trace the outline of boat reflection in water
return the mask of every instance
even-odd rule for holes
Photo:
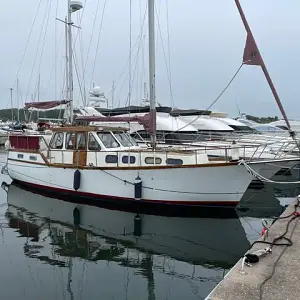
[[[223,277],[226,271],[233,266],[250,245],[239,218],[222,219],[165,217],[148,215],[141,215],[85,205],[80,205],[51,198],[24,190],[12,184],[8,190],[8,210],[7,215],[9,226],[18,230],[19,234],[25,238],[24,247],[24,254],[28,257],[49,264],[54,267],[65,267],[68,271],[68,283],[66,289],[72,295],[84,294],[83,299],[95,299],[97,295],[106,295],[108,299],[117,299],[124,298],[124,292],[131,299],[159,299],[163,298],[178,299],[199,299],[204,298],[209,292]],[[83,281],[83,269],[92,270],[92,275]]]

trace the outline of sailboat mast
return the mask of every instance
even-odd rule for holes
[[[39,103],[40,101],[40,75],[39,73],[38,80],[38,88],[37,92],[38,96],[37,99]],[[37,119],[39,119],[39,109],[37,112]]]
[[[156,146],[156,106],[155,83],[155,29],[154,8],[155,0],[148,0],[148,13],[149,47],[149,73],[150,95],[150,119],[151,139],[151,143],[153,148],[157,147]]]
[[[67,22],[68,28],[68,74],[68,89],[69,95],[70,105],[69,103],[70,111],[70,123],[73,123],[73,59],[72,40],[72,22],[71,15],[72,13],[71,0],[68,0],[68,18]]]
[[[10,88],[10,92],[11,104],[11,112],[12,124],[13,122],[13,114],[14,116],[13,111],[13,88]]]
[[[68,68],[69,64],[68,59],[68,21],[66,16],[65,19],[65,59],[66,65],[65,69],[66,79],[66,100],[69,100],[69,72]]]
[[[20,113],[19,104],[19,79],[17,79],[17,119],[19,123],[20,119],[19,114]]]

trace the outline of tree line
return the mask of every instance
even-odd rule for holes
[[[249,120],[254,121],[258,123],[268,123],[272,122],[277,121],[279,120],[277,116],[273,117],[258,117],[250,115],[246,115],[246,118]]]

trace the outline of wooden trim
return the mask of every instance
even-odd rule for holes
[[[48,160],[45,155],[41,152],[39,152],[39,153],[47,166],[51,165],[50,164]]]
[[[153,170],[168,169],[190,168],[220,167],[231,166],[239,164],[237,162],[221,163],[215,163],[188,165],[178,165],[170,166],[172,165],[162,166],[143,166],[121,167],[97,167],[83,166],[79,166],[71,164],[67,164],[53,163],[55,164],[47,163],[41,163],[16,159],[8,158],[8,160],[24,163],[44,165],[49,167],[64,168],[76,169],[97,170],[148,170],[155,169]]]
[[[8,158],[8,161],[13,161],[15,162],[24,163],[36,165],[41,165],[46,167],[50,166],[44,163],[37,162],[31,161],[23,160]]]
[[[54,132],[83,132],[94,131],[98,129],[98,127],[96,126],[68,126],[66,127],[55,127],[51,130]]]
[[[36,154],[40,154],[41,153],[37,150],[31,149],[10,149],[9,151],[13,152],[30,153]]]
[[[226,158],[224,157],[209,157],[209,159],[208,157],[209,161],[214,161],[212,162],[217,161],[224,161],[222,162],[226,161]]]
[[[57,127],[53,127],[52,130],[54,132],[81,132],[100,131],[125,131],[129,129],[125,127],[117,127],[105,126],[105,124],[97,126],[75,126]]]

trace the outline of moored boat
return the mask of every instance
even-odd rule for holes
[[[246,190],[253,177],[238,160],[232,161],[210,160],[205,152],[205,149],[189,150],[158,148],[154,150],[139,146],[121,129],[90,126],[71,126],[54,128],[52,138],[49,145],[43,136],[34,136],[14,135],[10,136],[10,146],[7,167],[10,177],[16,181],[35,188],[50,190],[54,192],[85,197],[94,203],[106,202],[124,205],[147,205],[151,204],[156,206],[167,205],[192,206],[206,205],[211,206],[236,206]],[[259,173],[270,164],[274,164],[274,160],[269,161],[262,161],[248,162],[253,170]],[[267,176],[272,174],[263,174]]]

